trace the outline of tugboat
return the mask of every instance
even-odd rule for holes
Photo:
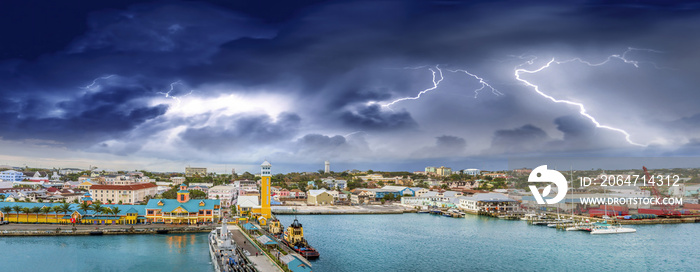
[[[303,229],[302,224],[295,218],[293,222],[287,229],[284,233],[283,237],[282,242],[289,247],[302,256],[307,259],[315,259],[320,257],[319,253],[312,247],[308,243],[304,238]]]
[[[278,238],[282,238],[283,231],[281,223],[278,219],[274,218],[272,219],[270,219],[269,222],[268,232],[274,236]]]

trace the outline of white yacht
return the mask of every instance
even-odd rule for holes
[[[630,228],[620,227],[622,226],[618,224],[617,226],[605,224],[599,224],[601,225],[596,225],[592,228],[590,233],[593,234],[613,234],[628,233],[632,233],[636,232],[636,229]]]

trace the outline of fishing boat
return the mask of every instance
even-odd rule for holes
[[[320,254],[312,247],[308,243],[305,239],[302,224],[295,218],[293,222],[287,229],[284,233],[283,237],[282,242],[296,252],[302,256],[307,259],[314,259],[319,258]]]

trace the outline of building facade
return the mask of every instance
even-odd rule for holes
[[[221,201],[221,207],[227,208],[231,206],[233,200],[236,195],[236,190],[234,186],[228,185],[220,185],[209,188],[208,193],[208,199],[217,199]]]
[[[206,176],[207,174],[207,168],[195,167],[186,167],[185,170],[185,174],[187,177],[191,177],[196,175],[201,176]]]
[[[194,224],[206,222],[218,222],[221,216],[220,200],[201,199],[190,199],[189,192],[186,184],[181,184],[176,199],[150,199],[145,208],[145,217],[147,222],[156,223]]]
[[[17,171],[13,170],[8,170],[0,172],[0,180],[9,181],[15,182],[16,180],[18,182],[23,180],[24,178],[24,173],[22,172]]]
[[[95,201],[99,201],[103,203],[114,203],[131,204],[144,202],[147,196],[154,197],[157,193],[157,185],[150,183],[139,183],[141,184],[121,185],[92,185],[89,189],[89,191]]]

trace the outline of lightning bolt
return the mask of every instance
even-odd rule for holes
[[[92,90],[95,85],[96,85],[98,81],[103,80],[105,80],[117,76],[112,74],[113,75],[109,75],[96,78],[91,82],[92,83],[83,87],[80,87],[81,89]]]
[[[356,131],[345,135],[343,136],[346,138],[353,135],[360,133],[368,134],[366,133],[368,132],[362,131]]]
[[[439,65],[436,65],[434,70],[431,66],[431,68],[427,68],[431,71],[432,75],[432,78],[433,86],[418,93],[416,96],[412,97],[406,97],[397,99],[389,103],[381,105],[384,107],[388,108],[392,105],[399,102],[407,100],[415,100],[419,99],[422,95],[430,91],[437,89],[437,88],[440,83],[444,78],[442,71],[439,67]],[[419,69],[423,67],[415,67],[413,68],[407,68],[410,69]],[[439,75],[439,79],[437,79],[437,75]]]
[[[405,97],[397,99],[385,104],[382,104],[382,108],[383,107],[391,109],[390,106],[402,101],[411,100],[416,100],[420,99],[422,95],[426,93],[434,90],[438,88],[439,84],[444,80],[443,70],[437,65],[434,67],[427,68],[432,72],[432,78],[433,86],[424,90],[420,92],[415,96],[409,97]],[[474,97],[478,99],[479,92],[487,88],[491,90],[494,95],[499,96],[504,95],[481,77],[466,70],[461,69],[457,69],[451,70],[447,69],[446,71],[454,73],[463,73],[478,80],[481,85],[482,86],[474,91],[475,95]],[[411,69],[413,70],[422,69],[430,66],[423,65],[425,66],[407,67],[403,69]],[[371,104],[376,102],[370,102]]]
[[[179,80],[174,82],[170,83],[170,87],[168,91],[166,92],[156,92],[159,94],[163,94],[165,98],[170,98],[177,101],[177,106],[180,106],[181,102],[181,98],[183,98],[192,94],[194,90],[190,90],[190,92],[185,95],[181,96],[177,96],[171,95],[171,92],[174,91],[175,85],[179,85],[184,86],[184,84]]]
[[[462,72],[478,80],[481,85],[482,85],[481,88],[474,90],[475,94],[474,98],[477,98],[480,91],[488,87],[494,95],[499,96],[504,95],[492,86],[486,82],[483,78],[471,73],[466,70],[458,69],[454,70],[447,70],[454,73]]]
[[[534,70],[527,70],[523,68],[518,68],[524,65],[532,65],[537,58],[534,56],[523,57],[529,59],[528,61],[517,66],[514,73],[516,79],[527,86],[532,88],[538,94],[556,103],[562,103],[578,107],[580,115],[590,120],[596,127],[617,132],[624,135],[625,139],[629,144],[642,147],[646,147],[648,145],[637,143],[631,140],[631,135],[626,131],[622,129],[606,125],[602,125],[597,119],[588,113],[584,105],[581,103],[555,98],[541,91],[538,86],[526,80],[521,78],[521,74],[534,74],[549,68],[553,65],[558,65],[573,62],[577,62],[591,66],[599,66],[604,65],[613,60],[616,59],[620,60],[627,64],[631,64],[638,68],[641,63],[649,63],[658,69],[664,69],[651,62],[644,62],[627,59],[627,54],[632,51],[642,51],[660,53],[662,52],[649,49],[642,49],[629,47],[623,54],[616,54],[608,56],[604,61],[597,63],[593,63],[579,58],[575,58],[562,61],[557,61],[553,58],[543,66]]]

